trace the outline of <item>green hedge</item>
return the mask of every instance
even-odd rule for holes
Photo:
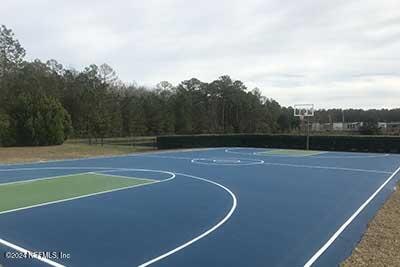
[[[163,136],[157,137],[157,148],[162,149],[190,148],[213,147],[253,147],[276,148],[305,149],[306,137],[301,135],[250,135],[244,134],[242,135],[192,135],[170,136]],[[315,150],[340,151],[378,152],[393,153],[400,153],[400,137],[374,136],[310,136],[310,149]]]

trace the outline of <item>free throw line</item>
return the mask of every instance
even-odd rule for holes
[[[160,183],[169,181],[175,178],[176,176],[175,174],[171,172],[154,170],[138,169],[129,169],[134,171],[136,170],[151,171],[170,174],[171,176],[172,177],[162,180],[157,180],[151,181],[147,183],[135,185],[124,187],[117,188],[103,191],[87,194],[82,195],[74,197],[51,201],[38,204],[27,206],[14,209],[2,211],[1,210],[0,215],[13,212],[44,206],[59,203],[75,200],[88,197],[104,194],[114,192],[125,190],[137,187],[143,186]]]
[[[151,171],[170,174],[172,176],[166,179],[142,184],[125,187],[93,193],[70,198],[64,199],[48,202],[38,204],[0,212],[0,216],[2,214],[14,212],[21,210],[24,210],[42,206],[45,206],[58,203],[70,201],[97,195],[120,191],[132,188],[159,183],[170,181],[176,177],[174,173],[166,171],[153,170],[143,169],[124,169],[122,170],[132,170]],[[65,267],[65,266],[54,261],[52,261],[46,258],[36,254],[28,250],[10,242],[0,238],[0,244],[21,252],[30,255],[34,258],[49,265],[57,267]]]

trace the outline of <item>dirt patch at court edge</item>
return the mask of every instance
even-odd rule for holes
[[[102,146],[98,145],[76,144],[69,144],[67,143],[62,145],[56,146],[34,147],[0,147],[0,164],[31,162],[65,159],[81,158],[94,156],[117,155],[126,154],[145,150],[139,150],[134,147],[106,145]]]
[[[400,196],[399,183],[397,189],[378,212],[369,224],[367,229],[360,242],[354,250],[351,256],[344,261],[341,265],[342,267],[359,266],[400,266]]]

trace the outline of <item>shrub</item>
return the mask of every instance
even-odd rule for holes
[[[63,143],[71,132],[72,131],[71,120],[69,115],[58,100],[54,98],[41,95],[40,97],[25,93],[18,96],[10,111],[11,123],[11,129],[14,133],[16,145],[27,145],[31,146],[36,145],[58,145]]]
[[[15,136],[12,135],[13,131],[11,130],[11,126],[10,117],[4,112],[0,112],[0,145],[7,146],[9,146],[15,144]]]

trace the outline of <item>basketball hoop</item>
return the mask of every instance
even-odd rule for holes
[[[309,138],[310,134],[309,117],[313,117],[314,115],[314,105],[312,104],[298,104],[294,105],[294,116],[299,118],[303,124],[305,118],[307,118],[306,123],[306,132],[307,136],[306,141],[306,149],[309,150]]]
[[[314,116],[314,105],[312,104],[298,104],[294,105],[294,116],[296,117],[300,117],[300,119],[304,119],[304,117],[310,117]]]

